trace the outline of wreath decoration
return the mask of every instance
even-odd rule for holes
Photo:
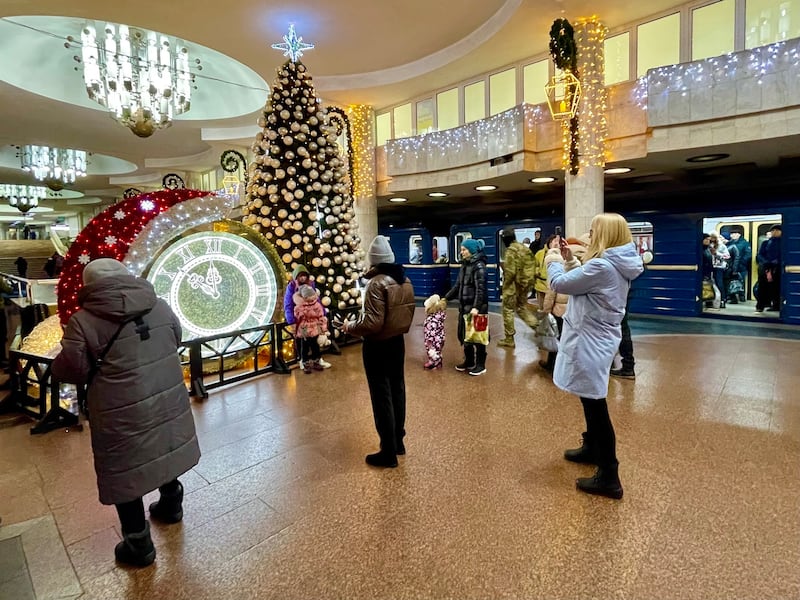
[[[549,49],[555,65],[559,70],[571,72],[575,77],[579,78],[577,67],[577,47],[574,37],[574,30],[567,19],[556,19],[551,27]],[[579,160],[578,143],[579,139],[578,126],[578,114],[569,119],[569,128],[568,169],[570,174],[577,175],[579,168]]]

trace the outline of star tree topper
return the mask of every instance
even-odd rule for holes
[[[303,54],[304,50],[309,50],[314,48],[313,44],[303,43],[302,38],[297,36],[294,28],[294,24],[290,24],[288,35],[283,36],[284,43],[272,44],[271,48],[283,51],[283,55],[290,57],[292,62],[296,62]]]

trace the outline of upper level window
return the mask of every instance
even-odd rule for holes
[[[516,106],[516,69],[513,68],[493,75],[489,77],[490,91],[490,114],[492,115],[500,113]]]
[[[746,0],[746,48],[752,48],[800,36],[800,0]]]
[[[611,85],[621,82],[626,81],[630,79],[630,34],[627,32],[605,39],[604,51],[605,69],[605,85]]]
[[[723,0],[692,10],[692,60],[698,60],[722,55],[734,51],[734,32],[735,0]]]
[[[433,99],[426,99],[416,103],[416,134],[421,135],[434,130],[434,108]]]
[[[547,101],[546,95],[544,89],[549,79],[549,60],[545,59],[525,66],[523,69],[523,101],[530,104],[539,104]]]
[[[409,103],[397,107],[393,109],[394,125],[394,139],[409,137],[413,135],[411,112],[411,104]]]
[[[485,88],[485,81],[480,81],[464,87],[464,122],[469,123],[486,117]]]
[[[646,74],[649,69],[661,66],[680,63],[680,13],[675,13],[641,25],[637,29],[637,76],[640,77]]]
[[[454,88],[437,94],[437,107],[438,129],[440,131],[457,127],[459,126],[459,88]]]
[[[392,124],[391,119],[392,115],[390,111],[376,116],[376,146],[384,146],[388,140],[392,139],[391,126]]]

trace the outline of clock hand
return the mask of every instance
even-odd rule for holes
[[[204,293],[210,296],[214,297],[215,290],[206,282],[204,277],[195,273],[190,273],[187,277],[187,281],[192,289],[200,289]],[[218,292],[216,297],[220,297],[219,296]]]
[[[214,299],[218,299],[220,296],[217,285],[223,281],[217,269],[212,261],[209,261],[209,266],[205,280],[206,284],[210,286],[211,292],[209,295]]]

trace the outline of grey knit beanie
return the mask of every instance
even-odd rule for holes
[[[378,234],[374,239],[370,245],[368,253],[368,260],[371,267],[382,263],[395,263],[395,256],[390,245],[389,238]]]
[[[124,275],[131,275],[127,268],[120,262],[114,259],[108,258],[100,258],[92,261],[85,267],[82,274],[83,284],[88,285],[102,278]]]

